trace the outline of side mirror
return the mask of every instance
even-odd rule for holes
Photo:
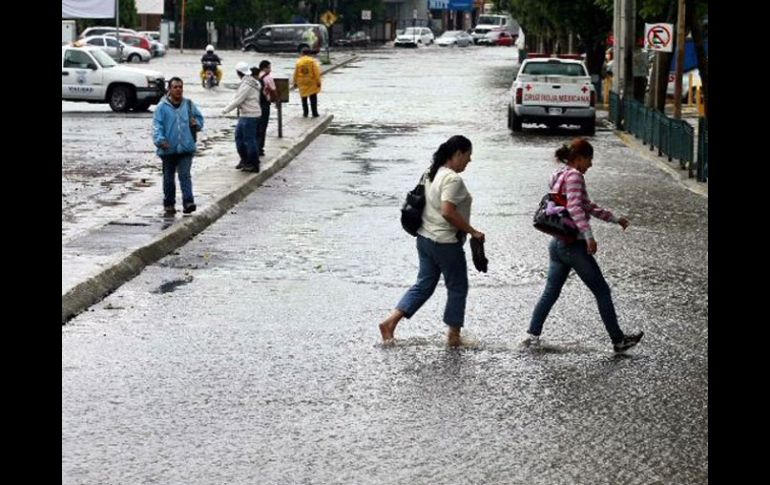
[[[87,68],[92,70],[96,70],[98,69],[96,65],[92,62],[89,62],[87,66]]]

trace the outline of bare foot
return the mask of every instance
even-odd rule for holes
[[[394,336],[395,325],[393,325],[387,320],[379,324],[379,328],[381,332],[382,338],[384,343],[388,343],[389,341],[393,340]]]
[[[450,327],[447,338],[447,342],[448,346],[453,348],[460,347],[462,343],[460,335],[460,328]]]

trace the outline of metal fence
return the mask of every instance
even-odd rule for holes
[[[705,182],[708,180],[708,120],[705,118],[699,118],[698,129],[697,169],[696,176],[698,181]]]
[[[647,107],[642,103],[633,99],[623,99],[615,93],[610,93],[610,109],[609,116],[610,120],[616,127],[632,134],[639,139],[652,150],[657,147],[659,156],[666,155],[670,161],[675,158],[679,160],[679,164],[682,169],[687,169],[690,179],[694,176],[693,171],[697,168],[698,180],[702,181],[701,174],[705,165],[705,177],[707,177],[707,124],[705,130],[705,135],[701,139],[702,134],[701,129],[703,125],[699,122],[699,143],[697,167],[694,157],[694,128],[684,120],[669,118],[665,114]],[[705,154],[705,161],[701,161],[701,153]],[[705,140],[705,149],[700,148]]]
[[[621,108],[621,99],[619,95],[614,92],[609,92],[609,100],[610,108],[609,113],[610,121],[615,125],[617,129],[622,129]]]

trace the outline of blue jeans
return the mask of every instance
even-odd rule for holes
[[[623,333],[619,327],[610,289],[593,255],[588,254],[586,242],[582,240],[578,240],[571,244],[567,244],[557,238],[553,238],[549,246],[550,265],[546,286],[534,310],[528,332],[533,335],[540,335],[545,321],[551,309],[558,297],[571,269],[573,269],[595,296],[602,320],[613,343],[619,343],[623,338]]]
[[[462,327],[464,323],[464,315],[468,289],[467,265],[462,243],[437,243],[418,234],[416,243],[419,257],[419,270],[416,283],[408,290],[397,304],[396,309],[403,311],[407,318],[411,318],[432,295],[443,273],[448,296],[444,314],[444,322],[451,327]]]
[[[259,163],[257,141],[257,124],[260,118],[252,118],[240,117],[237,124],[235,136],[236,146],[239,155],[242,161],[247,164],[257,166]]]
[[[178,173],[178,177],[182,194],[183,207],[194,203],[193,191],[191,177],[191,168],[193,157],[192,153],[174,154],[161,156],[163,164],[163,179],[164,207],[173,207],[175,203],[176,188],[174,179],[175,173]]]

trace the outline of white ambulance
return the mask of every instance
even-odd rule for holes
[[[522,123],[535,123],[544,124],[550,128],[565,124],[578,125],[587,135],[594,135],[596,119],[595,107],[596,101],[596,92],[584,63],[580,60],[551,57],[528,57],[521,65],[510,91],[510,101],[508,107],[508,127],[515,132],[522,131]]]

